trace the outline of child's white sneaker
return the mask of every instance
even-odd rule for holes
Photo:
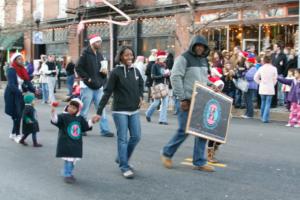
[[[292,125],[288,123],[289,124],[284,125],[287,127],[291,127]]]
[[[300,128],[300,124],[299,126],[298,124],[293,127],[295,128]]]
[[[16,143],[20,143],[20,141],[22,137],[22,135],[17,135],[14,139],[14,140]]]
[[[12,134],[12,132],[9,136],[10,139],[13,140],[15,139],[16,135],[17,134]]]

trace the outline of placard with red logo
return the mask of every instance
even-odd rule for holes
[[[230,122],[231,114],[233,99],[225,95],[220,92],[216,92],[209,88],[199,83],[195,83],[191,103],[190,109],[187,122],[186,133],[221,143],[226,143],[227,135],[228,130]]]

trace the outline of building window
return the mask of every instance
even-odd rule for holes
[[[41,15],[41,20],[43,20],[44,16],[44,0],[36,0],[36,10],[39,11],[40,11]]]
[[[291,7],[289,8],[288,9],[288,15],[299,15],[299,7]]]
[[[23,21],[23,0],[17,0],[16,13],[16,23],[19,24]]]
[[[251,19],[259,19],[260,17],[260,12],[257,10],[246,10],[248,11],[243,11],[243,18],[244,20]]]
[[[58,18],[65,18],[67,17],[67,13],[65,12],[67,8],[68,0],[59,0],[59,13]]]
[[[268,10],[266,13],[266,17],[270,18],[271,17],[283,17],[285,13],[284,14],[284,9],[282,8],[275,8]]]
[[[156,0],[157,4],[161,5],[164,4],[172,4],[172,0]]]
[[[5,24],[5,19],[4,21],[5,15],[5,8],[4,10],[5,6],[5,0],[0,0],[0,26],[4,26]]]

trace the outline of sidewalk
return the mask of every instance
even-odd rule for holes
[[[288,121],[289,113],[285,107],[279,107],[277,108],[271,109],[270,116],[271,121],[279,121],[286,122]],[[57,100],[61,101],[65,99],[66,98],[67,90],[66,86],[63,83],[61,89],[57,89],[55,96],[56,96]],[[233,108],[232,113],[234,118],[240,118],[240,116],[244,114],[245,110],[243,109],[237,109]],[[6,83],[7,82],[1,82],[0,87],[0,96],[3,96]],[[255,109],[254,114],[254,118],[256,119],[260,119],[260,113],[259,109]],[[141,108],[141,110],[145,111],[148,107],[150,105],[146,102],[145,101]],[[169,112],[172,113],[172,109],[169,109]]]

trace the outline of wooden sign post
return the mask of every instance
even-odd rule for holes
[[[193,94],[189,113],[187,122],[186,133],[221,143],[226,143],[227,133],[230,121],[233,99],[221,93],[216,93],[211,89],[197,82],[196,82],[194,86]]]

